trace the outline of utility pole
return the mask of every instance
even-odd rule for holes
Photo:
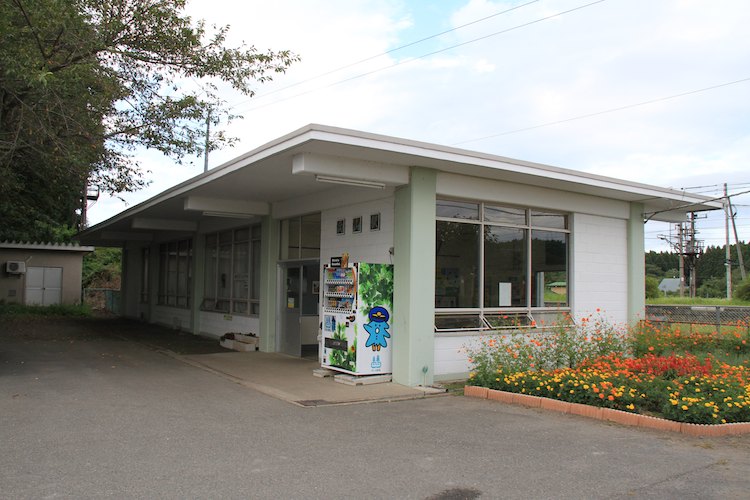
[[[731,215],[731,219],[733,230],[738,259],[738,263],[741,275],[743,281],[747,278],[742,251],[738,237],[736,226],[736,219],[735,221],[736,213],[732,207],[731,198],[727,195],[727,202],[729,210]]]
[[[695,212],[690,212],[690,229],[687,253],[689,261],[690,273],[690,297],[693,298],[697,295],[697,282],[696,261],[699,254],[699,244],[696,240],[696,231],[695,226],[696,216]]]
[[[679,222],[676,227],[678,234],[678,241],[679,263],[680,292],[680,297],[684,297],[685,291],[685,268],[683,234],[683,224]]]
[[[731,253],[729,243],[729,201],[727,183],[724,183],[723,190],[724,188],[724,198],[725,220],[725,255],[726,277],[726,293],[727,299],[732,299],[732,270]]]
[[[208,110],[206,121],[205,147],[204,156],[204,172],[207,172],[208,168],[208,163],[210,139],[210,127],[211,111],[211,107]]]

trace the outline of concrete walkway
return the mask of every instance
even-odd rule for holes
[[[396,383],[383,383],[353,386],[334,381],[333,377],[320,378],[313,375],[313,370],[320,368],[319,362],[273,353],[257,352],[228,352],[192,355],[185,356],[171,353],[171,356],[201,368],[226,376],[242,385],[279,399],[302,406],[317,406],[372,401],[384,401],[420,398],[429,395],[442,394],[429,388],[425,390],[407,387]]]

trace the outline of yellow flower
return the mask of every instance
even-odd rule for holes
[[[682,410],[686,410],[684,411],[688,410],[688,406],[686,405],[682,405]]]

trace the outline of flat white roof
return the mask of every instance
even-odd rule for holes
[[[723,205],[707,197],[687,192],[468,150],[394,137],[316,124],[310,124],[252,150],[208,171],[179,184],[88,229],[78,236],[82,241],[93,242],[103,238],[102,231],[115,232],[131,231],[135,216],[197,222],[201,216],[201,212],[184,210],[186,197],[259,202],[268,204],[322,191],[327,188],[309,175],[295,175],[292,171],[293,160],[300,155],[314,155],[405,168],[419,166],[444,172],[537,186],[629,202],[643,202],[646,214],[657,220],[670,220],[686,212],[720,209]],[[350,177],[370,181],[363,174],[344,172]],[[389,187],[400,185],[394,180]]]

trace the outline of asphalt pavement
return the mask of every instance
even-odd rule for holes
[[[116,320],[0,320],[0,495],[4,498],[423,498],[446,499],[493,498],[747,498],[750,494],[750,436],[699,438],[653,431],[458,396],[311,407],[290,404],[138,341],[149,331],[174,348],[173,353],[212,354],[215,345],[190,336],[172,337],[172,331]]]

